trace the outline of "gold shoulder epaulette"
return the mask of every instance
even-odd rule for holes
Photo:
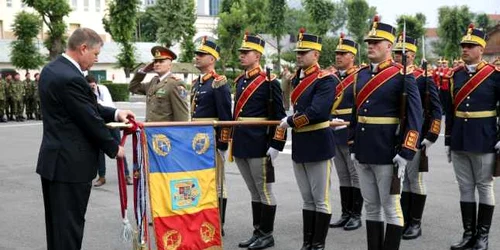
[[[452,78],[455,72],[457,72],[463,69],[465,67],[463,66],[456,66],[458,67],[454,67],[451,71],[450,69],[445,76],[447,78]]]
[[[406,69],[406,75],[411,74],[413,74],[414,69],[415,68],[411,66],[407,66]],[[404,66],[400,64],[399,65],[401,65],[400,72],[400,74],[404,74]],[[396,66],[398,67],[400,66]]]
[[[212,83],[212,88],[218,88],[226,84],[227,83],[227,79],[226,76],[222,75],[217,75],[217,76]]]
[[[317,78],[320,79],[330,75],[333,75],[331,71],[327,70],[321,70],[318,75]]]

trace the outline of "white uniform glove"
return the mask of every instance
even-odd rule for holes
[[[274,163],[275,160],[278,156],[279,152],[278,150],[273,148],[274,147],[269,147],[269,148],[266,154],[268,157],[269,155],[271,159]]]
[[[286,129],[290,127],[290,126],[287,121],[288,117],[284,117],[281,121],[280,125],[278,126],[285,129]]]
[[[335,131],[347,128],[347,125],[340,125],[342,126],[338,126],[334,127],[334,131]],[[337,122],[344,122],[344,120],[342,119],[334,118],[330,121]]]
[[[434,143],[426,139],[424,139],[421,144],[421,146],[423,146],[427,149],[429,149]]]
[[[407,165],[408,161],[402,157],[398,154],[393,158],[393,163],[397,164],[398,166],[398,178],[403,179],[404,177],[406,165]]]
[[[495,146],[494,148],[497,150],[497,153],[500,153],[500,141],[498,141]]]
[[[223,150],[217,149],[218,152],[224,162],[226,161],[227,157],[227,150]]]
[[[445,152],[447,156],[448,163],[451,163],[452,159],[451,161],[451,153],[450,146],[445,146]]]

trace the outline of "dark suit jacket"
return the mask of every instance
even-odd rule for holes
[[[61,56],[54,61],[45,66],[40,74],[39,91],[43,121],[43,137],[39,154],[36,172],[44,178],[52,181],[69,182],[89,182],[95,178],[97,172],[99,149],[114,159],[118,151],[118,143],[113,139],[104,122],[114,121],[115,109],[98,105],[95,96],[86,80],[79,70],[67,59]]]

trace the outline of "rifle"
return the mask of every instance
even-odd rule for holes
[[[407,61],[405,44],[406,42],[406,23],[405,20],[403,26],[402,45],[403,43],[402,52],[403,76],[403,93],[401,94],[400,105],[400,116],[399,114],[400,121],[396,130],[395,137],[395,145],[397,154],[402,148],[401,139],[405,130],[407,98],[406,81],[405,83],[406,78],[407,68],[406,69]],[[393,164],[393,174],[391,182],[390,193],[392,195],[399,195],[401,192],[401,180],[398,176],[398,168],[399,168],[398,164]]]
[[[274,114],[273,85],[271,79],[271,68],[267,67],[266,68],[266,76],[269,87],[269,95],[267,108],[268,112],[268,116],[270,120],[274,119]],[[275,182],[275,178],[274,167],[270,156],[267,156],[266,163],[266,183],[273,183]],[[270,128],[276,128],[274,127],[268,126],[267,129],[267,134],[269,138],[268,141],[268,148],[270,147],[270,143],[273,137],[273,130]]]
[[[423,131],[428,131],[429,127],[427,126],[429,125],[431,121],[430,100],[430,93],[428,79],[428,75],[427,62],[425,58],[425,38],[426,37],[422,36],[423,46],[423,51],[422,66],[424,70],[425,87],[424,106],[424,124],[422,130]],[[424,146],[421,150],[420,155],[419,168],[419,172],[428,172],[428,157],[426,153],[426,147]]]

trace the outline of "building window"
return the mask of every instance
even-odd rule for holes
[[[73,10],[77,10],[77,0],[72,0],[71,2],[71,6]]]
[[[96,12],[100,12],[101,10],[101,1],[99,0],[95,0],[95,8]]]
[[[84,11],[89,11],[89,0],[84,0]]]
[[[214,16],[218,15],[220,6],[220,0],[210,0],[209,10],[209,14],[212,16]]]
[[[12,0],[6,0],[6,6],[8,7],[12,7]]]

